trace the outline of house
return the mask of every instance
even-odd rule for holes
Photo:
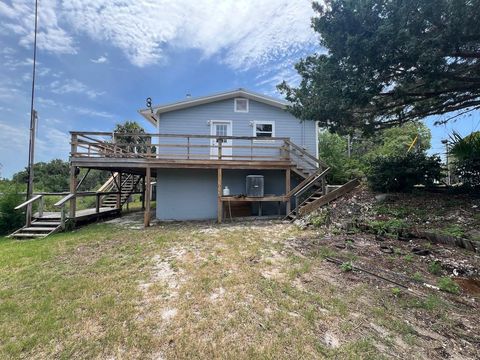
[[[345,188],[325,195],[325,176],[329,169],[318,156],[318,130],[315,121],[301,121],[288,112],[284,101],[243,89],[239,89],[196,98],[187,98],[180,101],[139,110],[140,114],[152,124],[155,130],[144,134],[125,134],[106,132],[71,131],[70,190],[57,204],[58,212],[43,213],[44,194],[38,194],[17,207],[30,209],[37,202],[38,213],[27,217],[26,226],[11,235],[18,237],[42,237],[65,228],[66,221],[85,222],[107,216],[118,216],[132,194],[143,193],[143,209],[150,209],[152,192],[156,194],[155,217],[160,220],[196,220],[215,219],[219,222],[238,216],[259,216],[272,215],[293,218],[306,214],[338,196]],[[113,176],[98,190],[93,192],[79,190],[90,169],[109,170]],[[76,209],[79,197],[94,197],[95,208]],[[151,218],[151,211],[144,211],[144,225],[149,226]],[[81,168],[88,170],[79,178]],[[154,182],[156,191],[151,191]]]
[[[159,136],[159,145],[156,149],[159,158],[190,160],[194,162],[188,166],[171,164],[154,170],[156,178],[156,217],[161,220],[215,219],[222,204],[217,201],[218,169],[222,168],[222,190],[228,187],[231,195],[246,195],[246,176],[251,175],[262,175],[264,179],[264,194],[271,198],[271,201],[253,201],[249,204],[243,204],[242,214],[249,214],[248,207],[251,207],[251,214],[258,214],[261,208],[262,215],[271,215],[286,212],[286,200],[278,198],[290,191],[290,185],[298,183],[317,169],[318,136],[315,122],[299,120],[286,111],[286,102],[242,89],[196,98],[189,98],[173,103],[156,106],[151,109],[140,110],[140,114],[156,127],[156,134],[165,134],[169,137]],[[289,154],[284,148],[288,146],[287,140],[306,154],[312,154],[311,159],[298,159],[293,168]],[[231,213],[232,200],[223,203]],[[189,154],[185,153],[186,145],[190,145]],[[219,137],[225,137],[220,145],[218,142]],[[296,170],[294,174],[289,173],[291,169]]]

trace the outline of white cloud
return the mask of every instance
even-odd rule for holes
[[[134,65],[143,66],[166,60],[165,46],[200,49],[205,57],[222,55],[225,63],[235,69],[246,68],[295,54],[306,45],[315,41],[314,33],[310,28],[310,19],[314,13],[309,0],[265,0],[261,1],[233,0],[219,2],[206,0],[193,2],[189,0],[178,1],[162,0],[153,2],[144,0],[131,1],[117,0],[108,0],[100,2],[93,0],[73,0],[61,5],[66,20],[79,32],[85,32],[94,39],[104,42],[108,42],[121,49]]]
[[[111,119],[109,118],[114,118],[114,115],[104,111],[98,111],[93,109],[82,107],[66,105],[68,106],[64,107],[68,110],[74,111],[79,114],[81,115],[85,115],[91,117],[95,117],[106,118]]]
[[[91,62],[98,64],[108,63],[108,58],[105,56],[101,56],[96,59],[90,59]]]
[[[39,22],[40,26],[39,47],[50,52],[64,54],[72,54],[77,52],[72,33],[82,33],[101,43],[106,43],[120,49],[132,64],[140,67],[169,61],[166,51],[169,47],[200,50],[205,58],[218,56],[222,62],[235,69],[245,69],[297,55],[307,46],[317,42],[310,26],[310,19],[313,15],[310,0],[226,0],[222,1],[202,0],[159,0],[155,1],[139,0],[72,0],[59,3],[55,0],[43,0],[40,7]],[[33,2],[28,0],[12,0],[11,5],[0,3],[0,15],[7,19],[2,26],[20,35],[19,43],[26,46],[31,44],[33,25]],[[104,55],[91,61],[99,63],[108,61]]]
[[[36,101],[40,106],[44,108],[53,107],[57,108],[59,110],[63,110],[69,112],[74,112],[80,115],[85,115],[89,117],[109,118],[114,118],[114,115],[109,113],[105,111],[100,111],[93,109],[85,107],[62,104],[52,99],[40,97],[37,97]]]
[[[38,25],[38,48],[58,54],[74,54],[77,52],[75,48],[73,38],[65,29],[60,26],[57,16],[59,8],[56,0],[43,0],[39,2]],[[10,5],[4,3],[0,3],[0,14],[3,18],[0,28],[13,32],[19,36],[19,44],[25,47],[30,47],[33,42],[34,36],[34,2],[29,0],[12,0]]]
[[[81,82],[75,79],[67,79],[62,81],[58,80],[53,81],[50,85],[50,89],[53,93],[58,94],[72,93],[83,94],[87,96],[91,99],[93,99],[99,96],[104,94],[104,92],[99,92],[92,89],[87,86]]]

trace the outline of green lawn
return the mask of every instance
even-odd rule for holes
[[[405,297],[400,305],[388,287],[383,289],[360,282],[345,286],[345,274],[322,259],[334,250],[303,256],[292,250],[287,242],[306,234],[290,224],[266,223],[235,225],[215,225],[204,223],[174,223],[141,230],[109,224],[92,225],[70,233],[59,234],[40,240],[20,241],[0,238],[0,358],[174,358],[309,358],[322,357],[347,358],[383,358],[399,343],[408,344],[404,354],[414,354],[426,345],[401,315],[405,308],[441,314],[444,310],[440,301],[434,300],[431,310],[417,302],[410,305]],[[370,323],[384,329],[389,335],[372,330]]]

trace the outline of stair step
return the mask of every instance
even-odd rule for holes
[[[44,237],[48,234],[44,234],[24,233],[17,233],[11,237],[18,237],[33,238],[37,238]]]
[[[35,221],[31,223],[32,228],[33,227],[40,226],[40,227],[45,226],[56,226],[54,227],[61,225],[61,222],[55,221],[50,221],[52,222],[46,221]]]
[[[52,227],[31,227],[23,228],[22,231],[35,232],[49,232],[57,228],[56,227],[56,226]]]

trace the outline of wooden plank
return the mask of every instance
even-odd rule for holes
[[[145,203],[144,220],[144,224],[145,228],[150,226],[151,198],[151,171],[150,167],[147,167],[145,171],[146,172],[145,179],[146,184],[145,195]]]
[[[71,166],[70,169],[70,192],[73,196],[70,200],[70,210],[69,215],[70,213],[70,218],[75,218],[76,208],[76,202],[77,182],[77,177],[76,173],[77,167],[75,166]]]
[[[223,219],[223,211],[222,190],[222,168],[218,168],[217,173],[217,219],[218,223],[221,223]]]
[[[330,202],[345,194],[353,189],[359,185],[360,183],[358,179],[355,179],[348,182],[342,186],[325,195],[314,201],[304,206],[299,209],[299,215],[302,216],[309,213]]]
[[[282,195],[283,196],[275,196],[253,197],[248,197],[240,196],[242,197],[230,196],[223,196],[222,195],[221,200],[225,202],[276,202],[280,201],[282,202],[287,201],[288,198]]]
[[[265,161],[233,160],[189,160],[185,159],[181,160],[167,159],[145,159],[123,158],[71,158],[71,163],[77,166],[86,167],[105,168],[110,169],[115,168],[120,169],[135,168],[144,170],[147,164],[151,167],[174,168],[217,168],[220,166],[224,168],[252,169],[267,169],[271,168],[284,169],[293,165],[288,161]]]
[[[285,181],[286,185],[285,191],[285,195],[289,194],[289,193],[291,189],[291,171],[289,167],[287,170],[286,168],[286,177]],[[286,214],[289,214],[291,211],[291,199],[289,196],[286,205]]]

